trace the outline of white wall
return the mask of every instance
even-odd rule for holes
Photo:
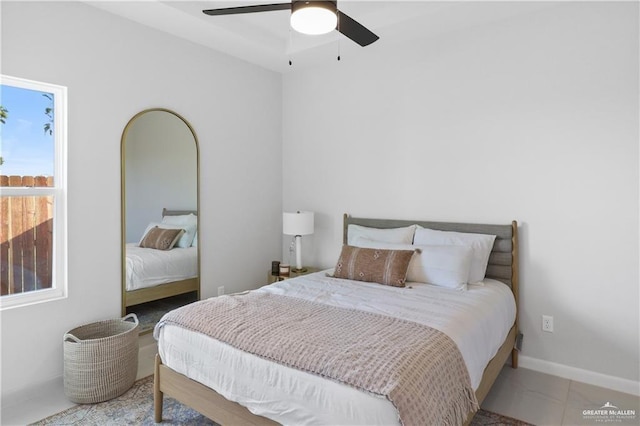
[[[638,119],[638,3],[566,3],[506,20],[400,45],[385,43],[384,32],[369,53],[284,77],[283,181],[285,210],[302,209],[316,211],[316,233],[305,241],[305,264],[332,267],[340,251],[343,213],[364,217],[503,223],[518,219],[520,235],[521,320],[525,357],[616,378],[627,384],[639,381]],[[542,314],[555,316],[555,333],[541,332]],[[503,2],[493,2],[485,7],[502,8]]]
[[[123,128],[135,113],[151,107],[169,108],[184,116],[192,125],[199,138],[201,161],[201,226],[199,242],[203,258],[201,276],[203,298],[217,294],[217,286],[224,282],[227,292],[252,288],[265,281],[270,261],[280,255],[281,228],[273,225],[281,222],[281,77],[277,74],[139,25],[77,2],[2,2],[1,73],[68,86],[69,101],[69,209],[69,297],[64,300],[5,311],[1,313],[3,403],[23,390],[60,377],[62,373],[62,336],[65,331],[85,323],[119,316],[121,307],[120,214],[120,139]]]

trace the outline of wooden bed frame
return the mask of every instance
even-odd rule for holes
[[[255,415],[238,403],[227,400],[215,391],[173,370],[162,363],[160,356],[156,354],[154,385],[154,419],[156,423],[162,422],[163,394],[169,396],[192,408],[221,425],[276,425],[277,423],[264,417]],[[448,231],[494,234],[496,237],[487,268],[487,277],[499,280],[510,286],[513,292],[518,311],[518,245],[517,222],[515,221],[508,225],[492,225],[434,222],[399,220],[388,220],[353,218],[345,214],[343,240],[346,245],[347,227],[352,224],[381,228],[392,228],[416,224],[433,229]],[[482,403],[509,357],[511,357],[511,367],[518,368],[518,352],[514,349],[518,330],[518,312],[516,313],[516,319],[505,340],[494,357],[485,368],[481,382],[476,391],[478,402]],[[475,413],[469,413],[465,425],[469,424]]]
[[[123,307],[122,305],[123,315],[126,314],[126,308],[131,306],[192,292],[196,292],[196,299],[200,300],[200,279],[197,277],[166,283],[151,287],[128,291],[126,289],[126,252],[123,248]],[[197,215],[197,211],[191,210],[168,210],[163,207],[162,217],[193,214]],[[199,248],[198,251],[198,271],[200,270],[199,265]]]

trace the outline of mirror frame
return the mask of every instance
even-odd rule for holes
[[[197,247],[198,261],[198,281],[197,300],[200,300],[201,290],[201,244],[202,238],[200,238],[200,155],[199,142],[196,134],[190,123],[181,115],[169,109],[163,108],[150,108],[139,112],[132,117],[127,123],[123,130],[120,143],[121,177],[121,310],[122,316],[126,316],[126,252],[125,248],[126,242],[126,148],[125,141],[131,127],[140,116],[149,112],[165,112],[173,115],[182,121],[188,128],[194,139],[196,154],[196,199],[197,227],[198,243]]]

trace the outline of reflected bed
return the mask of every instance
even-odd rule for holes
[[[165,251],[139,247],[138,243],[129,243],[125,245],[126,251],[124,277],[125,284],[124,303],[124,308],[144,303],[191,292],[198,292],[197,299],[199,299],[198,256],[198,247],[194,246],[182,248],[175,248]],[[163,218],[167,216],[179,216],[197,213],[194,211],[184,211],[163,209]]]

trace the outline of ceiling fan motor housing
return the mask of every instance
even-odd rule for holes
[[[324,8],[336,14],[337,12],[337,1],[321,0],[315,0],[310,1],[300,0],[293,0],[292,5],[292,13],[302,8],[311,7],[317,7]]]

